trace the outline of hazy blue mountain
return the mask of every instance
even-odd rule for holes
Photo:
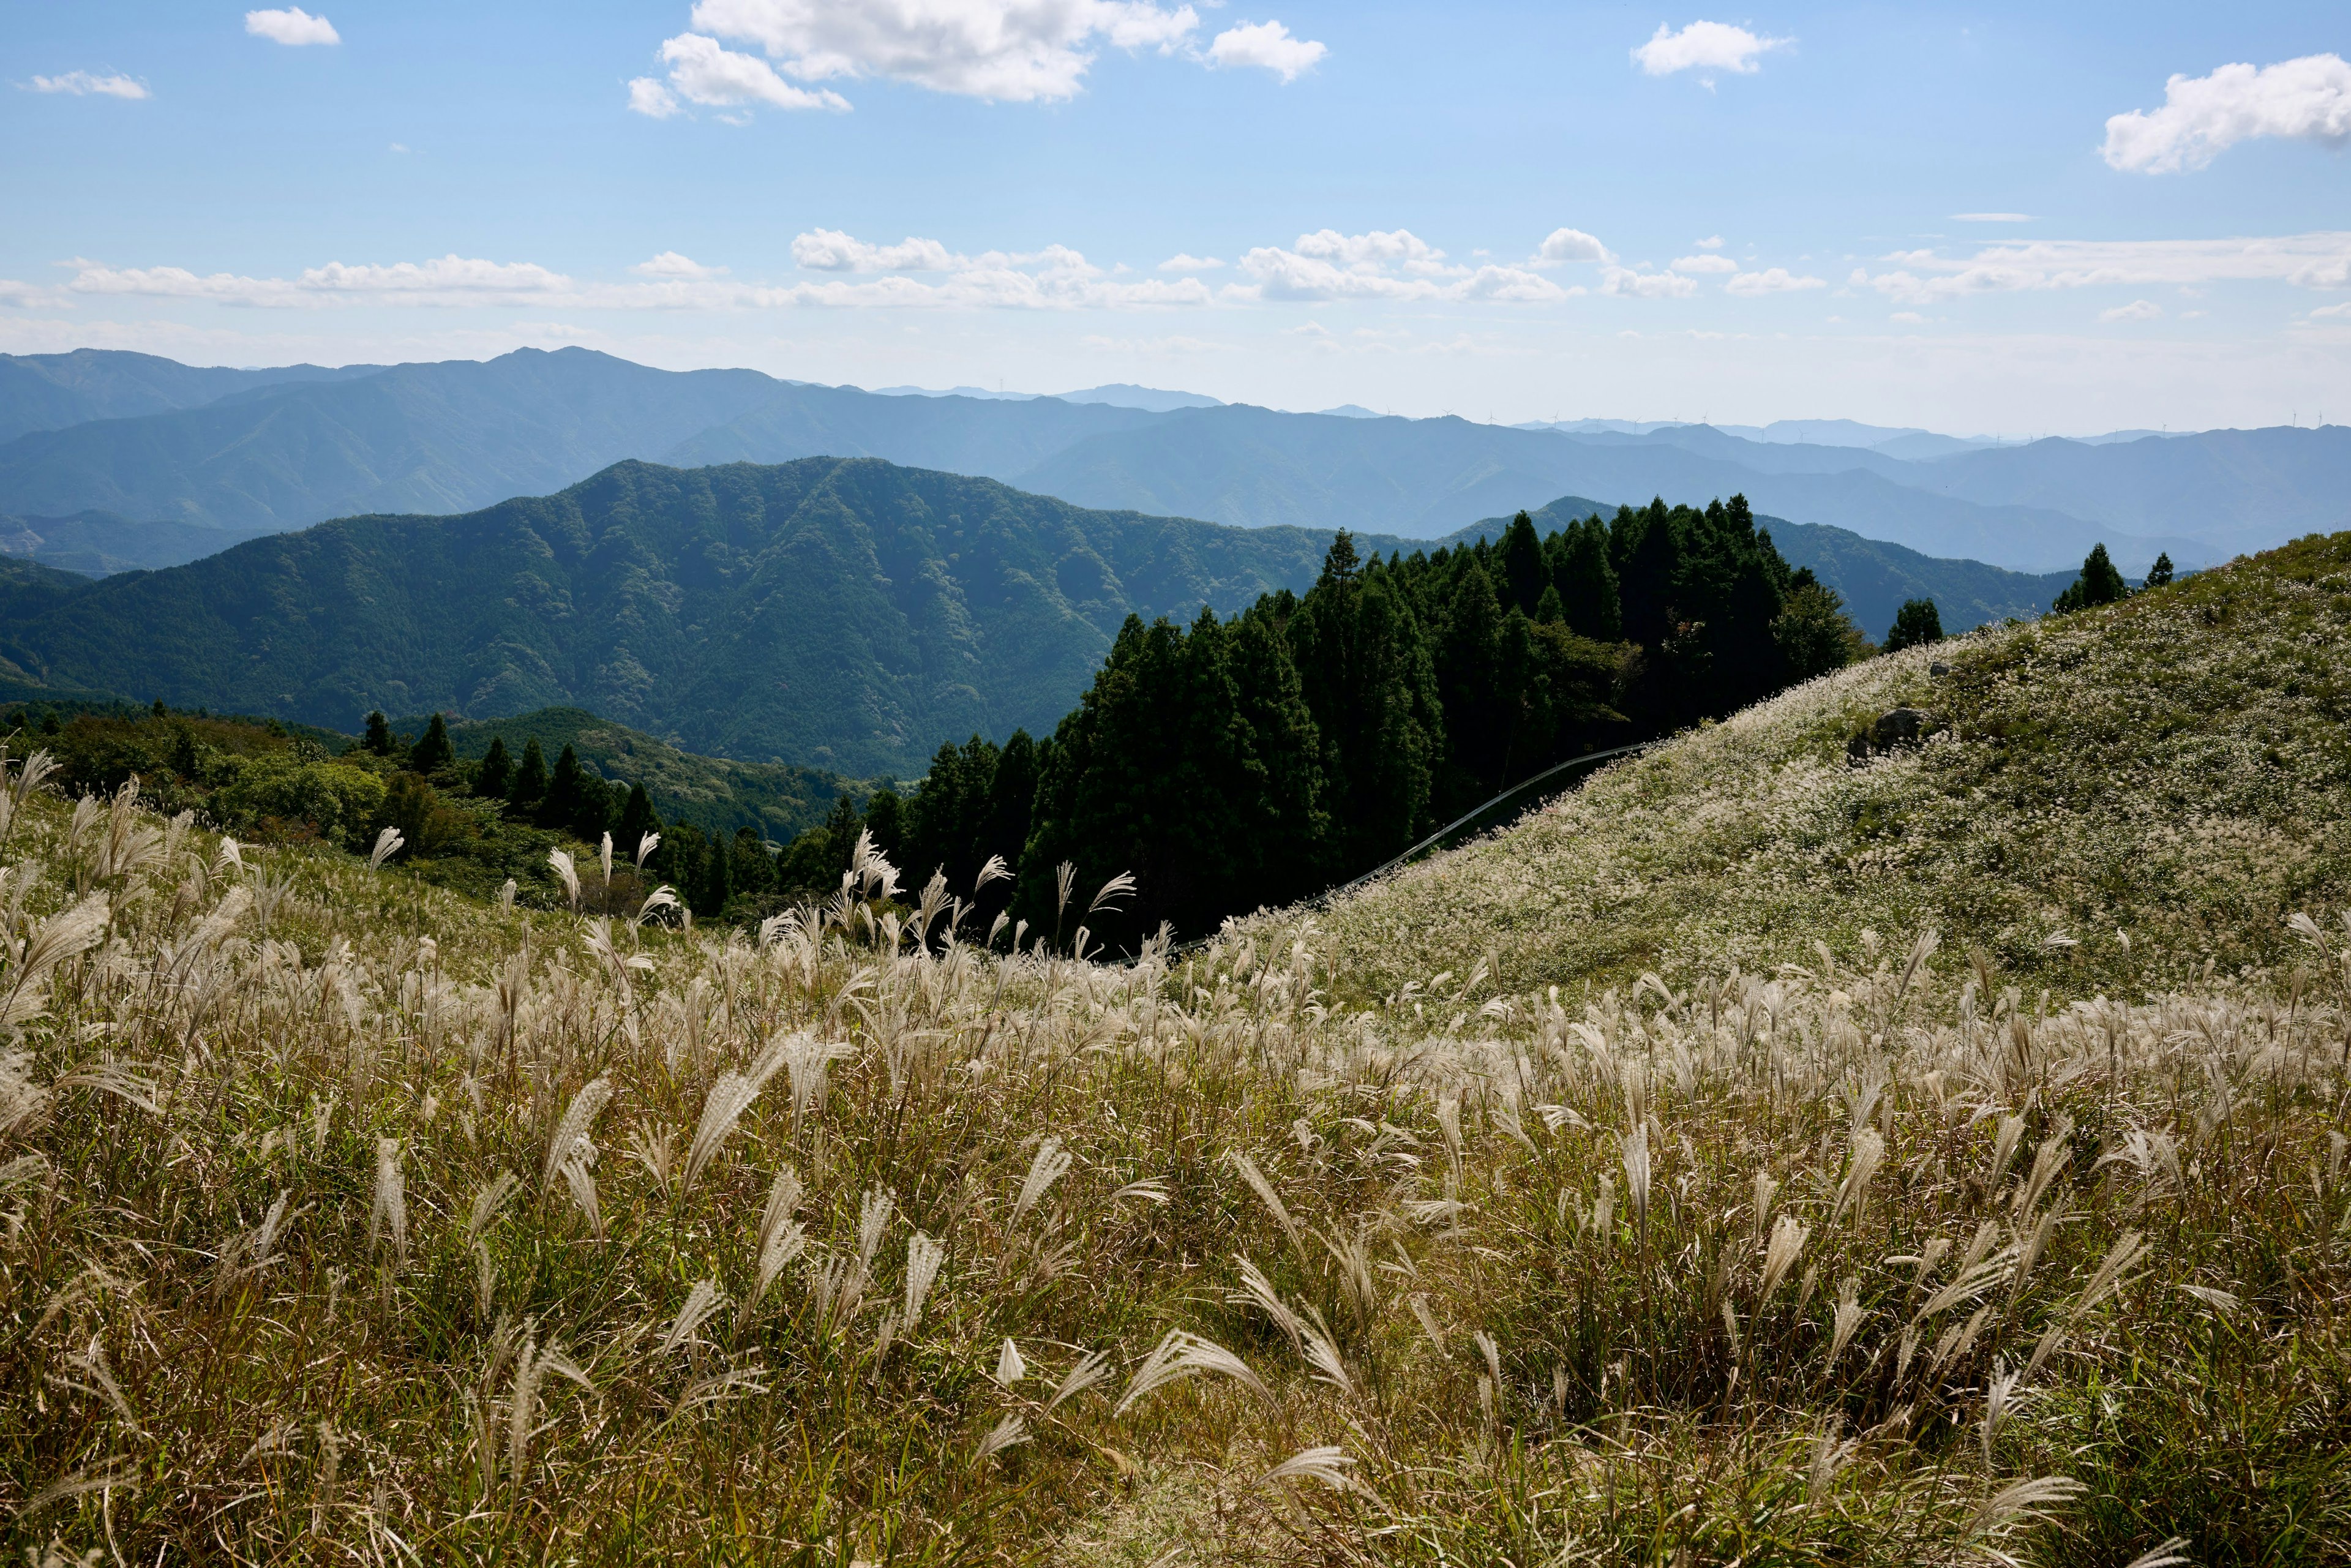
[[[2341,497],[2351,490],[2351,431],[2226,432],[2097,445],[2065,441],[1969,451],[1927,462],[1954,438],[1896,434],[1880,447],[1782,439],[1796,434],[1857,442],[1889,428],[1823,421],[1758,427],[1759,440],[1705,425],[1584,421],[1570,431],[1224,406],[1149,409],[1048,397],[897,396],[782,382],[747,371],[664,373],[580,350],[392,368],[329,384],[248,386],[199,407],[26,434],[0,446],[0,514],[56,517],[88,512],[250,529],[283,528],[360,511],[464,511],[514,495],[549,492],[629,455],[684,465],[855,455],[995,478],[1079,504],[1238,523],[1393,532],[1428,538],[1566,493],[1698,503],[1742,492],[1761,512],[2026,572],[2066,569],[2103,541],[2126,570],[2141,570],[2161,550],[2186,568],[2346,520]]]
[[[1158,413],[1169,412],[1179,408],[1224,407],[1222,400],[1187,392],[1148,388],[1130,383],[1110,383],[1080,391],[1052,394],[1063,402],[1078,403],[1103,403]]]
[[[779,386],[761,404],[657,454],[665,464],[687,467],[734,462],[777,463],[814,455],[881,457],[897,464],[1006,479],[1092,434],[1145,427],[1166,416],[1108,404],[1076,404],[1048,397],[1017,401],[945,395],[886,398],[847,387]]]
[[[1319,411],[1322,416],[1368,419],[1383,417],[1379,412],[1351,402]]]
[[[142,522],[105,512],[85,511],[68,517],[0,517],[0,554],[34,559],[51,567],[93,578],[122,571],[155,570],[201,559],[267,530],[216,528],[176,522]]]
[[[1953,633],[2011,617],[2027,619],[2047,612],[2054,597],[2074,580],[2079,568],[2044,574],[2018,573],[1975,560],[1936,558],[1834,527],[1803,524],[1759,514],[1757,525],[1769,530],[1781,554],[1793,566],[1809,569],[1843,597],[1853,618],[1873,640],[1883,640],[1904,600],[1934,599],[1945,631]],[[1540,531],[1547,533],[1590,515],[1613,517],[1617,506],[1569,495],[1529,514]],[[1499,540],[1510,518],[1498,516],[1463,528],[1446,543],[1473,542],[1480,537]]]
[[[353,379],[382,369],[377,366],[321,367],[305,364],[268,369],[196,368],[161,357],[128,351],[83,349],[66,353],[22,356],[0,354],[0,444],[33,431],[61,429],[91,421],[131,417],[193,407],[257,387]]]
[[[932,389],[908,384],[871,390],[875,395],[899,397],[961,397],[981,400],[1023,402],[1035,401],[1040,394],[1010,392],[963,385],[946,389]]]
[[[402,365],[352,380],[283,388],[196,408],[27,434],[0,447],[0,512],[57,517],[86,510],[247,530],[300,526],[339,515],[372,511],[458,512],[515,495],[549,492],[627,456],[651,456],[776,394],[779,382],[752,371],[662,371],[578,348],[557,351],[518,350],[492,361]]]
[[[2019,504],[2046,507],[2135,533],[2183,532],[2212,542],[2223,556],[2273,546],[2295,536],[2351,527],[2351,426],[2213,431],[2094,444],[2053,438],[2022,446],[1959,455],[1918,466],[1921,486],[1980,505]]]
[[[1328,534],[1086,510],[988,481],[870,461],[826,458],[686,471],[624,462],[560,493],[450,517],[365,516],[256,539],[190,565],[82,583],[27,561],[0,560],[0,675],[353,728],[370,708],[492,717],[575,705],[695,752],[760,761],[785,759],[855,775],[916,772],[943,739],[1049,729],[1078,699],[1128,612],[1190,617],[1205,603],[1230,612],[1272,588],[1310,584],[1328,547]],[[1371,536],[1366,549],[1405,542]]]

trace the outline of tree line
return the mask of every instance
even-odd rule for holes
[[[1228,619],[1205,610],[1187,625],[1129,617],[1090,688],[1050,737],[945,745],[912,792],[876,791],[861,813],[847,801],[778,857],[778,890],[831,889],[862,827],[917,886],[937,869],[983,923],[1001,911],[1036,935],[1066,941],[1081,917],[1099,941],[1130,946],[1166,921],[1184,936],[1207,932],[1227,915],[1292,901],[1376,866],[1461,812],[1559,761],[1719,716],[1870,651],[1833,590],[1783,559],[1740,496],[1700,508],[1652,505],[1585,518],[1542,537],[1523,512],[1493,541],[1364,559],[1343,531],[1306,593],[1272,592]],[[1113,908],[1086,911],[1093,889],[1123,872],[1136,884]],[[982,890],[975,883],[994,856],[1009,874]]]

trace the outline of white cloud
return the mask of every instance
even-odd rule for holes
[[[1180,253],[1158,264],[1158,270],[1168,272],[1197,272],[1222,268],[1226,264],[1219,258],[1195,256],[1187,253]]]
[[[2330,53],[2305,57],[2255,69],[2251,64],[2226,64],[2202,78],[2173,74],[2167,82],[2165,106],[2151,111],[2131,111],[2108,118],[2103,156],[2116,170],[2149,173],[2176,172],[2204,168],[2223,150],[2242,141],[2269,137],[2313,141],[2335,149],[2351,143],[2351,64]]]
[[[729,270],[723,267],[705,267],[674,250],[660,253],[644,262],[632,266],[629,270],[640,276],[666,279],[671,278],[698,281],[725,276]]]
[[[1581,287],[1565,288],[1525,267],[1489,265],[1473,268],[1451,264],[1443,252],[1405,229],[1344,235],[1328,228],[1299,236],[1291,247],[1256,247],[1244,254],[1238,266],[1254,283],[1228,287],[1224,296],[1234,302],[1333,300],[1550,302],[1584,292]]]
[[[2102,322],[2146,321],[2161,318],[2164,313],[2160,307],[2149,300],[2142,298],[2099,313],[2098,319]]]
[[[2351,300],[2321,308],[2308,313],[2312,319],[2343,318],[2351,318]]]
[[[1733,296],[1750,298],[1813,289],[1826,287],[1825,279],[1815,277],[1792,275],[1782,268],[1774,267],[1761,271],[1739,273],[1725,285],[1725,291]]]
[[[1695,247],[1703,250],[1714,251],[1722,248],[1724,242],[1722,235],[1717,235],[1693,242]]]
[[[1648,42],[1631,50],[1632,57],[1646,74],[1659,77],[1687,69],[1721,70],[1748,75],[1759,70],[1758,55],[1791,45],[1792,38],[1761,37],[1740,26],[1698,19],[1676,32],[1662,23]]]
[[[1646,298],[1686,298],[1695,294],[1698,287],[1696,279],[1670,272],[1640,272],[1620,267],[1610,267],[1603,275],[1602,292],[1621,297]]]
[[[132,100],[144,99],[152,96],[145,85],[127,76],[119,74],[98,75],[85,71],[76,70],[54,77],[36,75],[30,80],[31,90],[47,94],[90,95],[108,96]]]
[[[1222,68],[1256,67],[1274,71],[1286,84],[1326,57],[1328,47],[1320,42],[1293,38],[1281,22],[1270,20],[1257,24],[1243,23],[1216,36],[1206,53],[1210,63]]]
[[[1079,340],[1081,346],[1098,351],[1165,357],[1171,356],[1191,356],[1229,350],[1234,345],[1183,335],[1171,335],[1149,339],[1116,338],[1097,334],[1087,334]]]
[[[1483,266],[1446,291],[1447,298],[1511,303],[1550,302],[1586,292],[1581,286],[1565,288],[1539,274],[1511,267]]]
[[[831,90],[810,91],[785,82],[765,60],[725,47],[714,38],[690,33],[667,39],[661,47],[661,57],[669,68],[669,80],[661,97],[640,103],[640,86],[652,78],[638,78],[631,84],[631,108],[660,119],[675,108],[666,89],[696,104],[713,107],[733,107],[756,104],[788,110],[849,110],[847,101]]]
[[[245,14],[246,33],[290,47],[339,45],[341,41],[336,28],[324,17],[312,16],[297,6],[281,9],[256,9]]]
[[[1924,324],[1928,318],[1917,312],[1911,311],[1899,311],[1890,314],[1889,320],[1913,325]]]
[[[1552,232],[1541,243],[1531,265],[1541,267],[1556,266],[1573,262],[1611,262],[1614,257],[1594,235],[1571,227],[1561,227]]]
[[[413,150],[404,144],[396,141],[389,144],[388,150],[392,152],[399,154],[409,154]]]
[[[1739,271],[1739,263],[1726,256],[1709,253],[1702,253],[1678,258],[1670,264],[1672,270],[1690,275],[1731,273]]]
[[[654,78],[642,77],[630,80],[628,110],[655,119],[666,119],[682,111],[676,97],[665,84]]]
[[[794,248],[836,265],[825,270],[872,273],[874,261],[942,259],[952,268],[936,283],[895,273],[776,286],[737,282],[672,251],[631,268],[643,282],[585,282],[533,264],[504,264],[450,256],[434,261],[378,266],[327,265],[289,278],[199,274],[181,267],[120,268],[81,262],[68,288],[75,294],[175,298],[243,307],[317,308],[342,304],[455,308],[493,306],[625,310],[758,310],[807,307],[1056,309],[1140,309],[1207,306],[1212,296],[1197,278],[1124,280],[1112,277],[1071,248],[1053,245],[1035,253],[949,256],[933,241],[910,241],[900,246],[873,246],[834,231],[820,231]]]
[[[1098,45],[1172,52],[1198,28],[1198,16],[1189,4],[1167,11],[1146,0],[697,0],[690,23],[699,32],[757,44],[788,74],[804,80],[877,77],[910,82],[939,91],[1010,101],[1061,100],[1078,92]]]
[[[907,272],[944,272],[970,267],[972,261],[950,252],[938,241],[910,236],[896,246],[884,246],[861,241],[841,231],[820,229],[797,235],[790,246],[795,264],[805,270],[864,273]]]
[[[1976,294],[2108,286],[2192,285],[2228,281],[2281,281],[2300,287],[2324,288],[2351,286],[2351,232],[2335,231],[2273,237],[2175,241],[2040,241],[1990,246],[1964,258],[1944,258],[1928,248],[1886,256],[1896,268],[1875,275],[1857,267],[1848,281],[1905,302],[1921,302]]]
[[[2020,213],[1992,212],[1954,214],[1949,215],[1950,221],[1974,223],[2011,224],[2035,221],[2031,215]]]

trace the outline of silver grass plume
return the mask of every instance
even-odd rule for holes
[[[468,1247],[477,1242],[505,1206],[521,1186],[521,1181],[511,1173],[503,1171],[477,1193],[472,1204],[465,1237]]]
[[[1264,1384],[1241,1358],[1213,1342],[1182,1330],[1171,1330],[1150,1354],[1113,1410],[1113,1416],[1123,1415],[1140,1400],[1169,1384],[1196,1374],[1213,1373],[1234,1378],[1262,1396],[1268,1393]]]
[[[1008,1337],[1003,1342],[992,1377],[999,1385],[1008,1388],[1027,1376],[1027,1367],[1015,1341]]]
[[[594,1123],[612,1096],[612,1086],[609,1077],[601,1076],[585,1085],[573,1098],[549,1143],[542,1179],[542,1186],[550,1186],[563,1167],[575,1160]]]
[[[1081,1357],[1061,1379],[1044,1407],[1044,1413],[1049,1415],[1062,1404],[1105,1381],[1109,1374],[1110,1353],[1106,1350],[1094,1352]]]
[[[763,1294],[781,1270],[806,1248],[806,1233],[793,1218],[802,1194],[800,1179],[789,1166],[780,1169],[771,1184],[762,1213],[758,1235],[759,1259],[757,1294]]]
[[[370,856],[369,868],[371,872],[379,871],[383,863],[405,845],[404,836],[395,828],[388,826],[381,831]]]
[[[1266,1473],[1265,1480],[1311,1479],[1335,1490],[1345,1491],[1356,1484],[1347,1469],[1356,1462],[1337,1446],[1319,1446],[1301,1450]]]
[[[925,1304],[946,1257],[945,1245],[918,1230],[910,1239],[907,1249],[904,1284],[905,1306],[902,1327],[910,1334],[919,1322]]]
[[[575,915],[579,912],[581,897],[581,885],[573,858],[568,852],[558,849],[549,851],[548,861],[564,887],[571,910]]]
[[[380,1136],[377,1141],[373,1208],[370,1227],[371,1244],[380,1233],[388,1234],[399,1263],[403,1267],[407,1260],[407,1220],[401,1142],[395,1138]]]
[[[1865,1207],[1868,1184],[1886,1155],[1884,1140],[1875,1129],[1862,1128],[1855,1133],[1846,1173],[1839,1186],[1832,1215],[1832,1223],[1842,1218],[1848,1206],[1854,1209],[1857,1226]]]
[[[1791,1216],[1782,1215],[1774,1224],[1767,1247],[1761,1284],[1758,1298],[1758,1311],[1768,1301],[1779,1284],[1799,1259],[1809,1238],[1809,1229]]]
[[[664,1354],[673,1350],[690,1345],[697,1330],[723,1303],[724,1298],[714,1280],[705,1280],[693,1286],[672,1323],[656,1348],[655,1354]]]
[[[982,1440],[977,1451],[977,1458],[983,1460],[1019,1444],[1029,1440],[1024,1418],[1019,1412],[1006,1415]]]
[[[1075,1157],[1064,1151],[1058,1138],[1049,1136],[1039,1145],[1017,1198],[1011,1218],[1016,1227],[1045,1195],[1072,1166]]]

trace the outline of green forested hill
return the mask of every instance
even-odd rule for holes
[[[782,843],[821,821],[838,796],[864,794],[862,786],[824,770],[787,764],[745,762],[695,755],[578,707],[553,707],[510,717],[460,721],[446,727],[457,756],[471,762],[485,755],[494,737],[502,739],[510,755],[518,758],[534,738],[550,759],[567,745],[605,779],[643,785],[664,822],[691,822],[710,833],[731,835],[737,828],[751,826],[766,839]],[[394,728],[404,735],[423,732],[426,719],[401,720]]]
[[[686,471],[625,462],[555,496],[519,499],[457,517],[359,517],[253,541],[182,568],[106,580],[58,599],[52,587],[0,594],[0,653],[40,682],[294,718],[349,730],[371,708],[486,717],[574,704],[695,751],[754,760],[785,759],[860,775],[914,771],[943,739],[1050,727],[1081,693],[1125,615],[1235,609],[1271,589],[1311,581],[1330,536],[1088,510],[986,481],[867,461],[814,458],[765,468],[745,465]]]

